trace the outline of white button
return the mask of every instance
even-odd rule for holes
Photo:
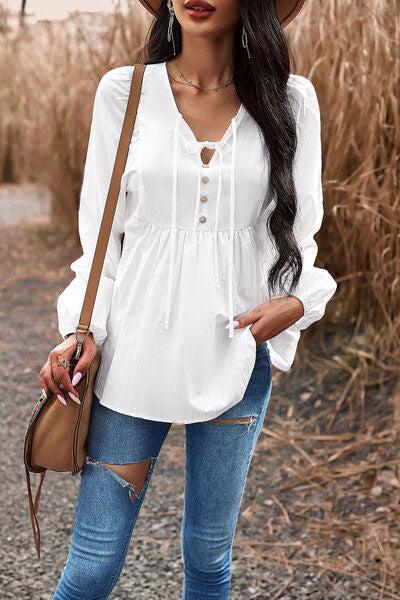
[[[202,167],[204,168],[208,168],[209,166],[208,162],[206,165],[206,163],[202,163]]]
[[[200,199],[202,203],[206,203],[208,201],[208,197],[204,195],[203,197],[202,195]]]
[[[205,216],[200,216],[199,218],[199,222],[201,223],[205,223],[207,219],[206,218]]]
[[[204,174],[201,178],[201,181],[204,183],[208,183],[209,181],[209,177],[205,175]]]

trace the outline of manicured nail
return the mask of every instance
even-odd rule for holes
[[[57,394],[57,397],[62,404],[66,405],[67,403],[65,399],[61,395]]]
[[[74,386],[80,381],[82,377],[82,373],[78,372],[73,376],[72,382],[72,386]]]
[[[75,401],[77,404],[81,404],[81,402],[79,398],[79,397],[76,396],[70,392],[68,392],[69,395],[71,399]]]
[[[240,324],[240,322],[236,320],[235,320],[232,322],[233,324],[234,329],[236,327]],[[228,329],[229,327],[229,323],[228,323],[225,328]]]

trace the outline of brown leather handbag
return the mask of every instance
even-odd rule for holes
[[[96,356],[89,368],[76,387],[81,403],[70,402],[63,407],[53,392],[42,393],[35,405],[25,434],[24,445],[24,460],[28,492],[29,510],[37,556],[40,560],[40,530],[37,516],[42,486],[47,470],[70,472],[72,476],[78,474],[84,466],[86,454],[86,440],[88,429],[96,374],[100,364],[101,350],[99,347]],[[133,132],[141,90],[145,64],[135,64],[127,105],[106,201],[79,321],[76,331],[78,344],[75,356],[71,362],[70,371],[71,376],[81,353],[83,343],[88,333],[98,287],[120,190],[121,178],[125,168],[129,147]],[[32,495],[30,472],[41,474],[34,501]]]

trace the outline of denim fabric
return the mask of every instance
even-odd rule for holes
[[[101,600],[109,598],[122,570],[134,527],[160,451],[171,424],[124,415],[101,405],[95,396],[93,403],[87,442],[87,459],[80,476],[80,487],[69,554],[52,600]],[[272,389],[271,362],[267,343],[257,344],[254,369],[242,400],[218,416],[230,418],[252,417],[251,421],[218,423],[211,421],[186,424],[186,475],[184,509],[181,532],[181,544],[184,572],[182,600],[228,599],[230,594],[232,549],[237,520],[250,464],[264,419]],[[134,487],[101,462],[122,464],[139,462],[150,458],[150,467],[144,484],[137,495]]]

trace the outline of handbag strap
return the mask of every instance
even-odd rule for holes
[[[90,323],[100,278],[119,195],[122,175],[124,171],[135,122],[140,95],[143,76],[146,64],[136,64],[134,68],[127,105],[108,192],[88,281],[78,326],[76,328],[78,343],[76,358],[79,358],[83,342],[89,330]],[[26,480],[27,484],[30,516],[34,540],[38,559],[40,559],[40,529],[37,515],[39,507],[42,488],[46,473],[44,469],[40,474],[40,481],[33,499],[30,472],[25,462]]]
[[[84,340],[88,334],[92,315],[111,230],[119,196],[122,176],[126,165],[126,161],[135,123],[144,72],[146,65],[137,63],[134,67],[128,100],[115,160],[97,241],[78,325],[75,330],[78,343],[75,358],[79,358]]]
[[[29,511],[31,522],[33,535],[37,556],[40,561],[40,546],[41,546],[39,522],[37,516],[39,510],[39,506],[42,488],[46,473],[46,469],[40,473],[40,480],[36,492],[34,501],[33,499],[32,488],[31,483],[30,472],[25,464],[25,468],[27,487],[28,493]]]

